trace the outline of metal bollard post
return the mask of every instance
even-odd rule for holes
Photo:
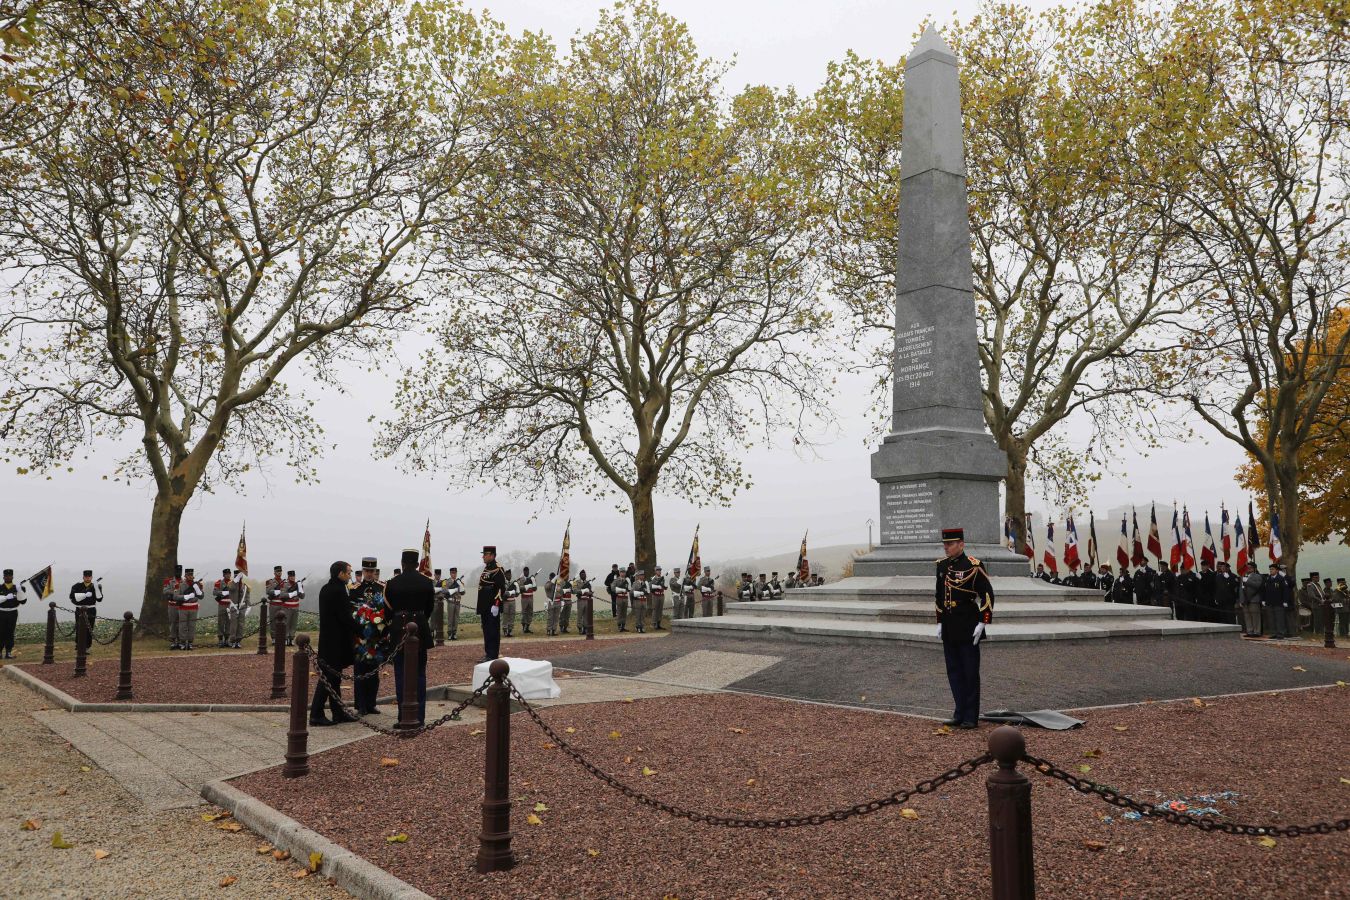
[[[725,602],[723,592],[719,590],[717,593],[716,606],[716,615],[721,616],[725,615]]]
[[[274,619],[273,631],[274,656],[273,681],[271,692],[271,699],[280,699],[286,697],[285,646],[285,613],[279,610]]]
[[[257,655],[266,655],[268,651],[267,644],[268,618],[268,611],[270,607],[266,598],[264,598],[261,603],[259,610],[259,622]]]
[[[49,665],[54,663],[54,644],[56,628],[56,606],[55,602],[49,602],[47,617],[44,653],[42,664]]]
[[[1324,622],[1324,648],[1336,648],[1334,627],[1335,625],[1335,611],[1332,606],[1332,602],[1330,596],[1325,596],[1322,602],[1322,611]]]
[[[1015,768],[1025,754],[1024,737],[1018,729],[1010,726],[1001,726],[991,733],[988,745],[990,754],[998,761],[998,768],[987,777],[990,833],[990,850],[993,897],[997,900],[1028,900],[1035,897],[1031,810],[1031,788],[1029,779]]]
[[[419,727],[418,679],[419,671],[420,639],[416,622],[409,621],[404,628],[405,636],[402,647],[402,696],[398,712],[399,718],[395,730],[412,730]]]
[[[509,762],[510,740],[510,694],[504,682],[509,672],[509,665],[504,659],[497,659],[490,664],[489,673],[494,683],[487,691],[484,791],[482,805],[482,821],[476,871],[480,873],[509,870],[515,866],[516,860],[511,849]]]
[[[586,626],[586,640],[595,640],[594,615],[595,597],[593,593],[587,605]]]
[[[77,607],[75,612],[76,622],[75,634],[76,646],[76,656],[74,677],[83,677],[87,675],[87,651],[88,631],[87,620],[81,609]]]
[[[134,616],[132,612],[128,611],[123,614],[123,623],[121,637],[121,652],[119,678],[115,700],[129,700],[133,698],[132,683],[132,642],[134,634],[133,623]]]
[[[307,775],[309,771],[307,744],[308,734],[307,711],[309,664],[307,651],[310,643],[308,635],[302,634],[296,637],[296,649],[292,657],[290,719],[284,765],[281,773],[284,778],[294,778]]]

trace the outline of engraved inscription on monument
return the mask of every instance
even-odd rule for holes
[[[936,489],[927,481],[888,483],[882,484],[881,537],[883,543],[924,542],[936,541],[939,529],[936,512]]]
[[[921,326],[898,332],[896,340],[894,376],[896,382],[911,387],[916,387],[924,380],[933,375],[932,359],[934,348],[935,325]]]

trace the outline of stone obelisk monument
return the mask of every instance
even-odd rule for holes
[[[1007,471],[1007,459],[985,427],[978,352],[958,70],[955,55],[930,24],[907,59],[905,69],[897,273],[892,427],[871,460],[872,477],[880,484],[880,546],[854,563],[855,576],[933,575],[933,561],[941,555],[940,528],[964,527],[969,553],[983,560],[991,575],[1026,575],[1027,560],[1003,546],[999,486]]]

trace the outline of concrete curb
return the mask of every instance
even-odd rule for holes
[[[9,664],[2,671],[10,678],[34,691],[64,709],[75,713],[94,712],[252,712],[287,713],[289,705],[159,703],[117,702],[88,702],[80,701],[34,675]]]
[[[236,820],[260,835],[277,848],[289,851],[298,862],[305,863],[310,853],[320,853],[324,856],[318,872],[333,879],[342,889],[363,900],[433,900],[430,896],[399,879],[360,856],[344,848],[264,803],[222,781],[212,781],[202,786],[201,795],[207,801],[230,811]]]

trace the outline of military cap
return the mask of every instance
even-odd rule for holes
[[[93,577],[93,570],[89,569],[85,569],[83,572],[83,577]],[[190,569],[187,571],[191,571]]]
[[[195,569],[192,567],[185,567],[184,572],[185,575],[191,574],[195,574]],[[86,570],[85,575],[92,575],[92,571]]]
[[[3,576],[7,578],[12,577],[15,571],[11,569],[3,569]]]
[[[281,565],[277,565],[272,568],[275,573],[279,573],[283,571],[283,567]]]
[[[228,568],[226,568],[222,570],[222,575],[223,575],[227,576],[231,574],[231,570]]]
[[[944,528],[942,531],[942,542],[959,541],[964,541],[964,528]]]
[[[482,551],[483,554],[489,554],[496,555],[497,549],[495,545],[484,545]]]
[[[372,556],[367,556],[362,558],[362,570],[375,570],[378,566],[377,558]]]

